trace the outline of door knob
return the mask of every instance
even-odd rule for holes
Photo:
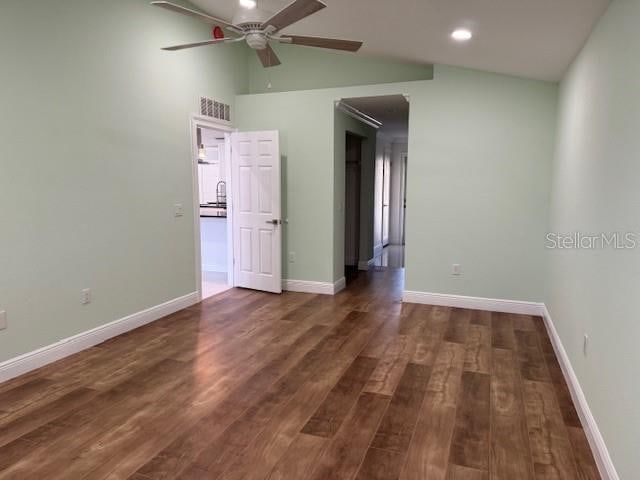
[[[282,221],[278,219],[272,219],[274,220],[270,220],[266,221],[267,224],[278,225],[282,223]]]

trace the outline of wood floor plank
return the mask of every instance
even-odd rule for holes
[[[579,478],[569,438],[559,410],[552,385],[545,383],[525,380],[523,385],[525,409],[536,478],[541,479],[558,479],[569,480]]]
[[[285,453],[277,463],[266,480],[305,480],[310,476],[317,463],[318,459],[330,442],[327,438],[301,433],[295,439]]]
[[[45,378],[34,378],[28,382],[6,391],[0,393],[0,411],[11,412],[16,412],[46,395],[46,393],[53,390],[57,387],[54,382]]]
[[[448,325],[443,337],[444,341],[465,344],[471,317],[471,310],[456,308],[451,310],[451,314]]]
[[[406,367],[402,377],[394,393],[389,406],[373,439],[371,446],[380,449],[398,452],[403,454],[407,452],[413,433],[424,397],[430,375],[430,367],[422,365],[409,363]],[[374,454],[375,458],[379,458],[379,454]]]
[[[496,480],[521,479],[526,480],[534,478],[532,460],[522,394],[522,386],[514,351],[500,349],[492,349],[491,396],[491,443],[490,478]]]
[[[456,416],[456,423],[450,453],[450,464],[469,467],[488,472],[489,466],[490,424],[490,375],[472,372],[463,372],[462,381]]]
[[[473,324],[469,328],[466,345],[464,369],[466,371],[488,374],[490,373],[491,353],[491,328],[486,326]]]
[[[511,315],[503,313],[492,313],[491,319],[492,329],[492,347],[502,349],[515,349],[515,339],[513,325],[513,319]]]
[[[89,389],[83,388],[79,388],[42,406],[38,410],[30,412],[17,418],[12,422],[2,426],[0,429],[0,446],[7,444],[14,440],[19,438],[69,412],[92,399],[99,392]]]
[[[491,312],[487,311],[474,310],[471,317],[470,323],[473,325],[479,325],[487,327],[491,327]]]
[[[519,330],[515,332],[518,360],[520,367],[521,378],[528,380],[547,382],[551,381],[540,346],[538,338],[538,333],[535,331],[525,331]]]
[[[533,332],[537,331],[536,324],[533,317],[528,315],[522,315],[512,314],[513,322],[515,331],[522,331]]]
[[[436,480],[446,479],[450,446],[455,424],[456,410],[465,354],[464,346],[456,343],[443,342],[433,367],[424,400],[404,467],[400,478],[404,480],[415,480],[427,478]]]
[[[489,476],[487,471],[478,470],[462,466],[451,464],[449,466],[449,470],[447,480],[488,480]]]
[[[318,461],[318,465],[311,477],[312,480],[345,480],[353,478],[360,466],[380,420],[389,403],[389,398],[381,395],[363,392],[358,400],[351,413]]]
[[[378,364],[378,360],[373,358],[358,356],[340,379],[320,406],[302,429],[302,433],[330,438],[334,435],[357,400],[364,386]]]
[[[582,428],[568,427],[569,438],[571,443],[578,471],[578,477],[582,480],[600,480],[599,472],[592,453],[591,449],[584,431]]]
[[[415,339],[406,335],[397,335],[390,343],[388,347],[364,388],[363,391],[383,395],[391,396],[396,387],[405,368],[415,349]]]
[[[405,459],[405,454],[397,452],[375,448],[369,448],[356,477],[356,480],[397,480],[401,472],[401,469]]]
[[[448,326],[451,309],[439,307],[433,307],[428,310],[428,314],[426,322],[421,330],[417,332],[416,343],[415,349],[410,359],[412,363],[427,365],[433,365],[441,343]]]

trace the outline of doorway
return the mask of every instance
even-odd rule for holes
[[[345,276],[348,278],[352,272],[358,269],[360,254],[360,236],[361,182],[362,148],[363,138],[350,132],[346,132],[345,175],[345,246],[344,250]]]
[[[225,131],[215,128],[210,125],[200,124],[196,126],[195,139],[195,147],[197,166],[197,196],[198,204],[197,213],[199,230],[200,270],[201,298],[205,299],[227,290],[232,286],[229,261],[231,255],[227,201],[229,160],[228,135]]]
[[[193,115],[191,121],[193,164],[193,193],[195,244],[195,258],[196,284],[202,300],[234,287],[245,288],[276,293],[282,293],[282,273],[281,264],[282,236],[279,131],[240,132],[229,126],[216,123],[204,117]]]
[[[348,107],[342,111],[356,118],[366,125],[375,129],[375,153],[365,159],[373,165],[361,168],[360,172],[368,172],[361,178],[360,215],[360,270],[366,270],[372,267],[403,269],[405,264],[406,194],[409,134],[409,114],[410,106],[408,98],[403,95],[389,95],[385,96],[363,97],[341,99],[340,103]],[[349,248],[353,229],[353,216],[348,209],[354,200],[349,195],[354,193],[348,186],[345,197],[345,265],[352,264],[354,250]],[[353,182],[349,159],[350,141],[348,136],[346,162],[345,181],[347,185]]]

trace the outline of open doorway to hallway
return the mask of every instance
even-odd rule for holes
[[[376,267],[404,268],[405,257],[404,253],[405,241],[406,184],[408,163],[408,142],[409,100],[403,95],[350,98],[342,99],[339,105],[342,112],[366,125],[363,135],[360,129],[357,135],[347,130],[345,144],[345,269],[347,273],[357,265],[361,271]],[[373,137],[365,132],[373,129]]]

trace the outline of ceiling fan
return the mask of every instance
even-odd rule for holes
[[[326,7],[320,0],[296,0],[273,15],[258,8],[240,8],[230,22],[166,1],[154,1],[150,4],[175,12],[198,18],[212,25],[222,26],[239,36],[225,39],[223,35],[215,35],[223,38],[216,38],[199,42],[162,48],[165,50],[173,51],[208,45],[244,41],[255,51],[264,67],[273,67],[281,63],[270,45],[271,40],[282,43],[354,52],[360,49],[362,42],[347,40],[317,37],[279,34],[279,31]]]

